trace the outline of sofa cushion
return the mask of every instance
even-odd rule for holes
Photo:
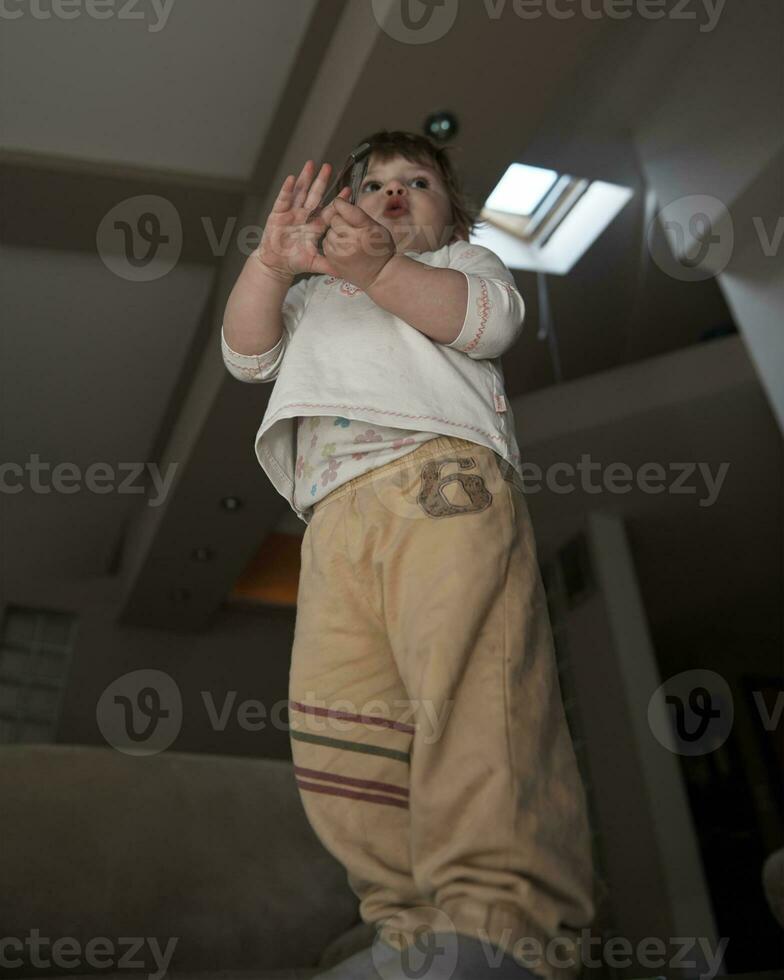
[[[357,921],[357,899],[348,887],[344,868],[323,848],[307,821],[289,761],[166,752],[136,758],[108,748],[65,745],[12,745],[0,747],[0,839],[3,843],[3,886],[0,890],[0,916],[4,937],[20,939],[25,947],[10,951],[26,965],[3,970],[5,977],[37,975],[29,964],[31,928],[36,928],[39,943],[71,939],[79,951],[61,972],[73,976],[116,968],[127,978],[129,970],[117,960],[130,954],[129,937],[141,945],[132,958],[150,972],[162,961],[152,943],[165,955],[171,972],[315,968],[325,947]],[[88,943],[104,937],[110,946],[101,945],[103,959],[87,955]]]
[[[195,973],[171,971],[166,974],[165,980],[310,980],[322,972],[320,968],[294,968],[290,969],[235,970],[202,972]],[[164,980],[163,978],[140,971],[123,971],[99,974],[103,980],[134,980],[135,976],[139,980]],[[96,980],[95,974],[82,974],[78,975],[64,974],[50,977],[48,980]]]
[[[167,973],[165,980],[311,980],[323,971],[319,968],[293,968],[288,969],[254,970],[247,971],[243,970],[216,971],[193,973],[182,973],[175,971]],[[101,973],[102,980],[132,980],[137,977],[141,980],[163,980],[162,978],[137,971],[121,971],[123,972]],[[68,974],[49,977],[52,980],[77,980],[96,980],[95,974],[82,974],[75,976]]]

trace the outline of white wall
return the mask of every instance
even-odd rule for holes
[[[742,334],[782,431],[784,427],[784,290],[779,249],[775,255],[765,248],[757,223],[761,222],[771,238],[781,218],[781,165],[784,137],[782,124],[781,51],[782,12],[779,0],[759,0],[753,6],[726,2],[714,31],[694,35],[693,41],[665,82],[653,111],[642,114],[634,129],[643,170],[661,208],[667,207],[667,220],[683,229],[686,251],[695,248],[695,215],[702,212],[710,218],[712,233],[719,237],[704,264],[713,270]]]

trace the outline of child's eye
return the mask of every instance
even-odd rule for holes
[[[368,180],[362,187],[363,192],[372,192],[381,186],[380,182],[373,180]],[[429,183],[426,177],[416,177],[411,179],[411,183],[420,182],[426,187],[428,187]]]

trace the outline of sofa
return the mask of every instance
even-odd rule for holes
[[[373,928],[359,921],[357,898],[348,887],[345,870],[327,853],[306,820],[290,761],[167,752],[135,757],[105,746],[22,744],[0,746],[0,973],[6,977],[150,977],[257,978],[261,980],[295,980],[312,977],[373,942]]]

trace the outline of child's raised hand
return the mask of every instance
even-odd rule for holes
[[[318,252],[318,243],[327,228],[321,214],[307,224],[307,217],[320,201],[326,189],[332,165],[324,163],[314,181],[315,162],[307,160],[296,182],[291,174],[284,181],[266,223],[260,244],[253,254],[268,272],[285,281],[300,273],[319,273],[334,275],[335,271],[327,259]],[[350,196],[350,188],[345,189]]]
[[[323,242],[324,256],[336,271],[334,273],[367,291],[388,261],[396,254],[396,243],[390,231],[359,207],[352,204],[341,194],[326,207],[320,216],[329,228]]]

